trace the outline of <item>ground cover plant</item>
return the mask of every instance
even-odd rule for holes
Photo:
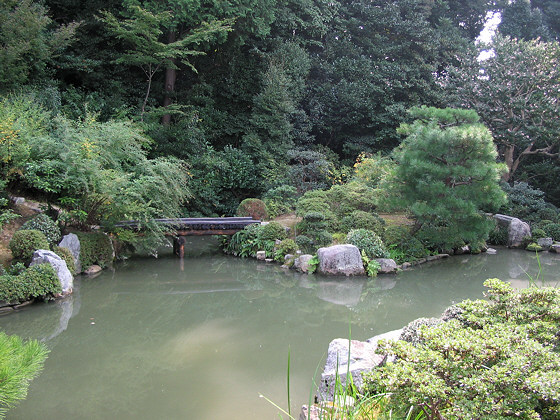
[[[557,288],[532,286],[519,291],[496,278],[485,281],[487,300],[464,301],[448,312],[450,319],[435,326],[420,326],[416,343],[401,341],[381,343],[377,352],[397,356],[395,360],[367,375],[368,393],[372,395],[387,394],[384,411],[404,416],[410,409],[422,418],[431,419],[453,418],[457,419],[498,418],[557,419],[560,415],[560,365],[558,329],[560,325],[560,292]]]

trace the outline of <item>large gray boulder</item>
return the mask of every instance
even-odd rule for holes
[[[542,250],[549,251],[552,246],[554,242],[552,238],[548,237],[549,238],[539,238],[536,243],[544,249]]]
[[[344,244],[319,249],[317,253],[319,261],[318,271],[322,274],[333,275],[344,275],[348,276],[353,275],[364,275],[365,273],[360,252],[356,246],[349,244]]]
[[[508,227],[508,239],[507,246],[511,248],[517,248],[522,247],[526,239],[531,237],[531,230],[529,224],[520,220],[520,219],[505,215],[497,214],[493,216],[497,221],[499,225]]]
[[[71,253],[74,258],[76,273],[81,273],[82,271],[80,256],[81,245],[78,236],[75,234],[71,233],[64,236],[59,244],[60,247],[64,247],[70,250]]]
[[[351,375],[353,384],[359,391],[363,386],[362,373],[369,372],[383,362],[385,357],[382,355],[375,354],[377,343],[364,342],[339,338],[332,341],[329,345],[326,364],[322,374],[317,397],[319,401],[334,401],[337,382],[344,387],[346,386],[348,373]]]
[[[72,293],[73,287],[73,277],[68,268],[65,261],[53,252],[48,250],[38,250],[34,252],[30,266],[46,263],[50,264],[54,269],[59,279],[61,286],[63,295]]]

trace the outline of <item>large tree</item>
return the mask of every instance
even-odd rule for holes
[[[460,67],[452,69],[449,81],[449,92],[456,97],[455,105],[474,109],[492,132],[501,157],[509,169],[503,180],[512,181],[520,165],[529,156],[539,156],[558,159],[559,154],[560,136],[560,68],[557,64],[560,60],[560,45],[556,42],[526,41],[497,36],[491,46],[495,54],[481,63],[477,59],[478,51],[472,51],[463,57]],[[489,48],[481,45],[480,49]]]
[[[411,124],[402,124],[399,131],[407,136],[395,153],[397,166],[393,183],[395,194],[416,219],[416,233],[434,249],[453,249],[466,243],[476,247],[486,240],[489,232],[493,227],[493,223],[482,211],[496,209],[505,201],[505,196],[498,183],[502,168],[496,161],[496,151],[490,131],[480,122],[477,114],[473,110],[443,109],[423,107],[410,109],[410,115],[416,120]]]

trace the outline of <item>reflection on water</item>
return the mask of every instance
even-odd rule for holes
[[[181,261],[171,256],[155,259],[132,259],[119,264],[113,272],[105,272],[95,279],[77,278],[74,295],[66,300],[31,306],[8,316],[0,317],[0,328],[7,332],[44,340],[51,350],[43,372],[31,385],[27,400],[8,414],[7,419],[164,419],[277,419],[277,409],[258,397],[261,393],[286,407],[286,373],[288,353],[291,357],[291,390],[294,410],[307,401],[316,367],[321,367],[328,344],[333,338],[348,337],[350,327],[352,338],[362,340],[399,327],[420,316],[437,316],[449,305],[466,298],[482,297],[484,279],[494,277],[510,280],[518,287],[527,287],[529,277],[555,284],[559,279],[560,257],[545,253],[540,258],[541,274],[535,255],[522,251],[499,250],[497,255],[460,256],[432,263],[392,276],[381,276],[373,280],[362,278],[327,278],[297,274],[279,267],[215,254],[215,243],[206,239],[197,241],[191,249],[197,254]]]

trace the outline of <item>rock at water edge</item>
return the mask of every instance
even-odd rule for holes
[[[353,275],[364,275],[365,273],[361,256],[359,249],[355,246],[350,244],[345,244],[318,249],[317,254],[319,261],[318,271],[322,274],[333,275],[344,275],[348,276]]]
[[[74,258],[75,266],[76,273],[81,273],[82,271],[80,256],[81,247],[79,239],[76,234],[71,233],[64,236],[58,246],[69,249],[71,253]]]
[[[68,268],[65,261],[53,252],[48,250],[38,250],[34,252],[30,266],[37,265],[45,263],[49,263],[53,268],[57,274],[61,285],[63,295],[72,293],[73,287],[73,277]]]
[[[309,267],[309,262],[313,257],[314,256],[308,254],[304,254],[295,259],[294,262],[293,267],[297,270],[304,273],[308,273]]]

